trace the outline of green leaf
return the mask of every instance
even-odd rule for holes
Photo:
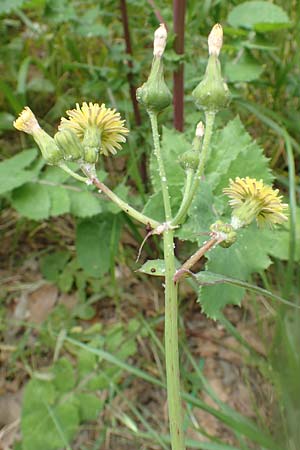
[[[45,256],[41,257],[41,271],[44,278],[49,281],[53,282],[57,282],[60,273],[66,265],[70,257],[69,251],[59,251]]]
[[[57,450],[61,448],[65,448],[74,436],[79,424],[78,409],[72,398],[65,398],[63,404],[55,404],[56,392],[52,383],[32,380],[25,387],[23,402],[22,417],[21,424],[23,440],[23,450]]]
[[[76,232],[76,247],[78,259],[80,265],[88,275],[98,277],[102,276],[109,270],[110,264],[110,249],[111,221],[112,219],[110,215],[84,220],[78,224]]]
[[[264,1],[248,1],[238,5],[232,9],[227,18],[229,24],[233,27],[241,27],[249,29],[254,29],[258,31],[271,31],[276,29],[290,27],[290,22],[288,16],[282,8],[270,2]]]
[[[16,188],[22,185],[31,180],[32,180],[33,176],[32,172],[28,170],[23,170],[37,157],[37,152],[34,148],[29,150],[26,150],[16,155],[15,156],[0,163],[0,194],[7,192]]]
[[[71,363],[67,358],[63,357],[58,360],[55,364],[53,369],[54,377],[53,383],[56,389],[61,392],[67,392],[71,390],[75,387],[75,378],[74,371],[73,367]]]
[[[207,267],[211,272],[224,274],[225,276],[237,278],[243,281],[247,281],[253,272],[259,272],[269,267],[271,261],[268,255],[269,251],[274,245],[274,231],[264,230],[257,229],[256,223],[245,229],[239,231],[237,242],[227,249],[219,246],[212,250],[206,255],[208,259]],[[216,319],[226,304],[231,304],[240,305],[244,295],[244,289],[231,285],[214,285],[216,286],[204,287],[200,289],[199,301],[204,312],[211,318]]]
[[[214,133],[210,153],[205,170],[206,180],[211,186],[215,193],[221,194],[222,188],[228,185],[230,178],[249,176],[259,179],[262,178],[266,183],[270,183],[274,179],[268,166],[268,160],[263,154],[263,150],[253,141],[251,137],[246,131],[238,116],[236,118],[228,123],[224,129]]]
[[[13,125],[12,125],[15,118],[13,115],[5,111],[0,111],[0,131],[13,130]]]
[[[283,304],[291,306],[293,308],[300,309],[300,306],[285,299],[267,290],[251,284],[247,282],[233,278],[228,277],[223,275],[210,272],[206,271],[202,271],[194,275],[197,280],[201,286],[211,286],[221,284],[226,284],[238,287],[240,287],[271,299],[279,302]]]
[[[102,207],[99,199],[96,198],[92,193],[88,191],[84,192],[77,192],[69,191],[69,193],[71,204],[71,213],[78,217],[84,218],[87,217],[91,217],[96,215],[102,212]]]
[[[150,260],[146,261],[143,265],[138,271],[149,275],[158,276],[165,276],[165,264],[164,260],[158,259],[154,260]]]
[[[259,79],[260,76],[264,70],[264,67],[260,64],[249,54],[245,54],[237,61],[227,62],[225,66],[225,74],[228,81],[233,82],[248,82]]]
[[[204,237],[208,235],[210,229],[210,225],[220,218],[217,213],[219,207],[216,204],[217,199],[213,195],[210,184],[205,181],[202,181],[191,205],[188,218],[179,230],[175,232],[177,237],[184,240],[203,242]],[[222,208],[220,212],[222,212],[224,205],[222,204]]]
[[[143,213],[148,216],[153,218],[158,221],[163,222],[165,221],[165,215],[163,203],[163,199],[161,190],[158,190],[157,192],[150,196],[143,210]],[[177,185],[169,185],[169,191],[171,204],[171,208],[174,215],[179,208],[182,196],[181,187]]]
[[[173,129],[163,128],[161,146],[162,157],[164,162],[168,184],[174,186],[176,185],[183,186],[185,178],[185,172],[178,163],[178,159],[180,155],[191,148],[191,144],[186,141],[184,134]],[[154,191],[156,192],[161,189],[161,185],[157,162],[155,155],[152,152],[150,162],[150,175]]]
[[[79,377],[81,379],[82,379],[90,373],[94,371],[97,365],[97,359],[95,355],[91,353],[84,349],[81,349],[77,354],[78,361],[77,366]]]
[[[25,2],[25,0],[1,0],[0,7],[0,14],[7,14],[18,8],[20,8]]]
[[[15,209],[22,215],[30,219],[37,220],[45,219],[49,217],[50,213],[50,198],[48,190],[46,186],[33,183],[28,183],[14,190],[12,196],[12,204]]]
[[[79,403],[79,413],[81,421],[92,421],[97,420],[99,414],[102,409],[103,409],[104,401],[92,394],[80,393],[82,394],[77,394],[76,397],[78,399]]]
[[[65,188],[57,186],[47,186],[48,192],[50,199],[51,206],[50,207],[50,216],[56,216],[70,212],[70,203],[71,205],[70,198],[68,192]]]

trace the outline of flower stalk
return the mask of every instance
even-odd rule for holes
[[[166,371],[169,420],[172,450],[185,450],[183,426],[182,407],[180,392],[180,382],[178,338],[178,289],[173,279],[175,274],[174,234],[173,228],[167,227],[163,234],[164,248],[165,272],[165,351]],[[152,130],[154,149],[155,154],[158,164],[161,182],[166,221],[170,222],[172,218],[172,214],[167,180],[161,152],[157,122],[157,114],[149,112]]]
[[[182,223],[184,220],[192,202],[200,183],[202,175],[203,175],[206,161],[208,155],[215,117],[215,112],[206,112],[205,115],[206,120],[205,127],[205,131],[201,153],[199,162],[198,167],[194,176],[194,179],[189,192],[184,196],[179,210],[171,222],[171,226],[176,226]]]

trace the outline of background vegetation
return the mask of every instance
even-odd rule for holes
[[[185,77],[184,136],[174,131],[172,107],[162,116],[164,145],[178,152],[191,141],[195,124],[201,118],[191,101],[191,92],[203,75],[207,59],[206,37],[212,25],[220,21],[226,34],[222,57],[223,71],[233,94],[230,108],[218,116],[218,125],[227,127],[214,138],[222,161],[222,143],[232,150],[230,164],[223,160],[222,173],[234,173],[235,145],[244,145],[247,156],[243,165],[267,167],[261,147],[273,172],[266,174],[285,195],[290,204],[289,224],[270,237],[249,235],[247,259],[253,265],[239,275],[254,282],[299,306],[299,185],[299,62],[299,2],[276,2],[278,9],[269,12],[270,2],[187,1],[184,57],[174,50],[173,11],[168,1],[118,1],[5,0],[0,3],[1,52],[0,105],[0,146],[1,269],[2,285],[0,310],[1,322],[0,417],[3,448],[30,450],[69,448],[92,449],[168,449],[168,433],[165,404],[162,334],[163,305],[160,291],[161,280],[133,272],[141,266],[135,260],[146,231],[88,187],[84,188],[53,167],[45,166],[29,138],[13,131],[12,122],[25,105],[29,105],[52,135],[62,115],[77,102],[88,101],[101,102],[120,111],[131,131],[124,149],[116,158],[103,161],[99,173],[124,198],[128,198],[138,208],[159,212],[157,198],[147,201],[156,179],[150,180],[151,141],[146,113],[135,104],[132,92],[147,79],[151,58],[152,34],[161,19],[169,26],[169,38],[166,59],[166,79],[171,88],[173,74],[183,62]],[[186,425],[190,448],[213,449],[266,449],[273,448],[295,450],[300,447],[299,415],[300,407],[299,312],[280,303],[269,302],[259,294],[247,294],[234,287],[230,303],[238,304],[244,296],[243,308],[228,305],[215,323],[201,314],[194,286],[182,286],[180,312],[182,380],[187,411]],[[180,239],[188,237],[191,242],[177,241],[181,259],[194,249],[206,226],[188,223]],[[214,293],[215,286],[204,293],[206,313],[212,317],[211,298],[218,298],[220,311],[224,308],[224,287]],[[149,239],[142,254],[142,260],[159,258],[163,252],[158,239]],[[226,259],[213,270],[228,275]],[[233,253],[229,262],[238,269],[241,263]],[[126,8],[131,47],[126,33]],[[221,190],[220,184],[216,183],[214,195]],[[212,164],[207,176],[213,177]],[[175,155],[170,154],[170,169]]]

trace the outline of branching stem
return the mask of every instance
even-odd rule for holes
[[[129,204],[121,199],[102,182],[98,178],[94,176],[89,176],[90,179],[93,185],[97,187],[98,190],[104,193],[118,206],[125,212],[132,217],[138,221],[154,229],[161,225],[158,221],[150,218],[129,205]]]
[[[171,443],[172,450],[185,450],[182,413],[182,406],[180,394],[179,350],[178,349],[178,293],[177,286],[173,280],[175,273],[174,233],[172,228],[167,226],[163,234],[164,244],[165,274],[165,349],[166,367],[167,393]],[[161,183],[165,213],[165,217],[167,222],[171,221],[172,217],[171,207],[167,180],[163,161],[161,153],[157,122],[157,115],[153,113],[149,113],[151,123],[153,138],[155,155],[157,159]]]
[[[215,113],[211,112],[206,112],[205,115],[206,120],[205,131],[201,153],[198,167],[194,176],[194,180],[188,195],[184,196],[182,203],[178,212],[174,218],[171,223],[172,226],[176,226],[181,223],[184,219],[186,215],[194,197],[199,185],[201,178],[203,174],[210,144],[213,128],[215,116]]]

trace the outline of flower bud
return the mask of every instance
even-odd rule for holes
[[[195,152],[200,152],[202,143],[202,139],[204,135],[205,129],[204,125],[202,121],[200,121],[197,125],[195,133],[195,136],[192,143],[192,147]]]
[[[214,55],[218,57],[223,44],[223,30],[221,25],[219,24],[215,24],[210,33],[208,37],[208,43],[209,55]]]
[[[179,157],[179,162],[181,166],[184,170],[193,169],[191,170],[196,171],[199,164],[199,158],[200,160],[199,152],[198,152],[194,150],[189,150],[185,152]]]
[[[63,153],[56,143],[54,139],[42,129],[41,129],[34,132],[32,136],[39,147],[41,151],[43,157],[47,162],[49,164],[53,165],[57,164],[63,160]]]
[[[84,160],[85,162],[90,164],[94,164],[97,162],[101,145],[101,132],[96,128],[89,127],[84,131],[84,135],[82,143],[84,150]]]
[[[154,44],[154,55],[150,74],[147,81],[140,87],[136,90],[136,97],[139,103],[145,106],[146,110],[158,113],[170,105],[172,101],[172,96],[165,82],[164,78],[162,56],[166,43],[167,33],[164,25],[161,25],[155,33]]]
[[[213,27],[208,39],[209,51],[209,58],[204,78],[193,91],[192,95],[197,106],[209,112],[217,112],[228,104],[230,96],[229,90],[222,77],[220,62],[218,58],[222,45],[223,39],[223,33],[221,25],[218,24]]]
[[[18,118],[13,122],[14,127],[19,130],[31,135],[39,147],[41,151],[43,157],[47,162],[49,164],[56,164],[63,160],[63,153],[56,144],[55,140],[41,128],[35,116],[29,107],[25,107]]]
[[[84,155],[84,149],[82,144],[75,133],[67,129],[63,129],[55,134],[54,139],[59,148],[61,149],[64,155],[64,159],[72,161],[76,161],[80,159],[83,159]]]
[[[221,235],[219,236],[224,238],[220,241],[219,245],[224,248],[228,248],[235,243],[235,242],[237,238],[237,234],[232,225],[224,223],[220,220],[210,226],[210,228],[212,232]]]

